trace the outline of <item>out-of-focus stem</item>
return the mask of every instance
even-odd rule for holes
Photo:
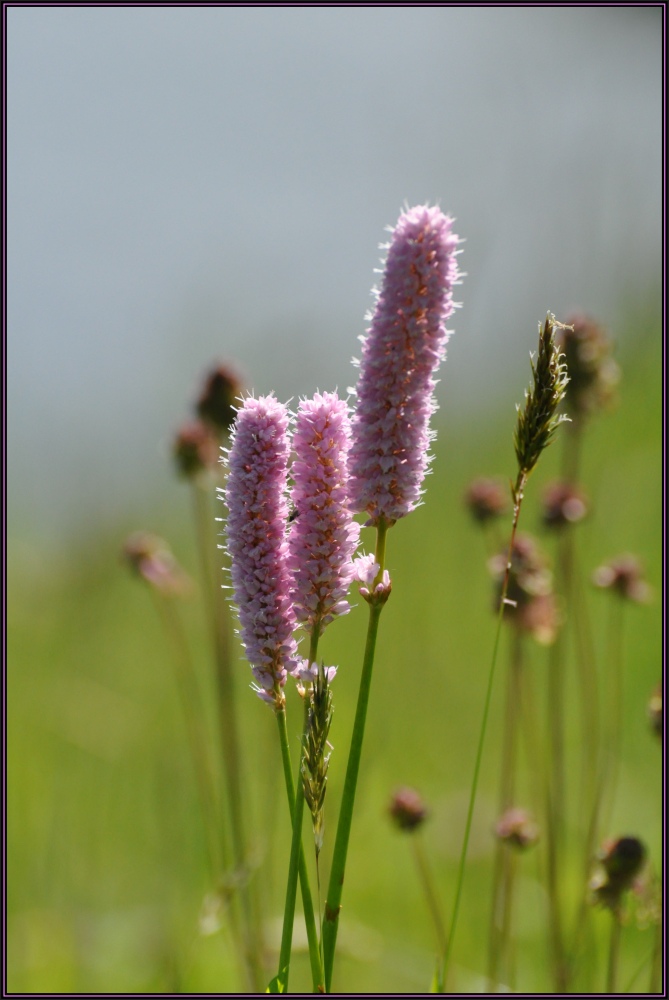
[[[507,673],[507,685],[501,769],[499,817],[514,805],[517,771],[517,740],[519,728],[519,715],[522,703],[522,637],[516,629],[513,635],[510,660]],[[511,911],[511,894],[514,880],[509,874],[513,863],[509,856],[509,847],[499,840],[496,845],[494,869],[489,944],[489,961],[488,972],[489,988],[492,993],[497,991],[499,963],[504,961],[506,949],[510,938],[509,922]]]
[[[156,602],[161,619],[175,651],[176,679],[200,796],[206,833],[211,874],[214,879],[219,878],[221,863],[226,864],[228,846],[223,839],[219,841],[216,804],[211,763],[205,737],[204,717],[198,691],[196,679],[181,622],[174,602],[156,594]]]
[[[605,992],[609,995],[615,994],[617,977],[618,961],[620,949],[621,921],[620,914],[617,906],[611,910],[611,929],[606,988]]]
[[[234,679],[231,660],[229,611],[223,596],[221,570],[214,558],[216,551],[212,528],[215,522],[209,498],[212,491],[204,488],[200,481],[194,480],[192,490],[196,528],[207,616],[212,639],[217,693],[218,725],[225,776],[225,791],[235,867],[240,877],[240,895],[244,918],[246,943],[245,948],[251,982],[256,991],[262,988],[264,976],[262,958],[263,945],[261,923],[253,890],[248,881],[247,864],[247,848],[244,824],[240,747]]]
[[[464,879],[464,874],[483,751],[491,700],[505,605],[507,597],[513,550],[527,474],[520,469],[514,489],[514,510],[512,528],[509,544],[506,568],[502,586],[496,631],[477,749],[464,834],[457,879],[453,910],[447,945],[444,955],[438,991],[443,993],[456,931]]]
[[[438,951],[441,956],[445,952],[447,945],[447,938],[438,898],[434,886],[434,880],[428,862],[420,833],[416,832],[410,837],[414,855],[420,879],[434,927]]]

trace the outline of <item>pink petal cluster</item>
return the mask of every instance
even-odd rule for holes
[[[292,495],[296,516],[291,525],[289,540],[289,564],[293,574],[292,597],[297,618],[312,632],[315,627],[321,632],[334,617],[348,612],[350,608],[346,596],[354,575],[353,556],[359,540],[359,526],[354,520],[348,504],[348,453],[350,445],[350,423],[347,403],[334,393],[317,394],[312,399],[301,401],[297,413],[293,444],[296,456],[292,468],[293,488]]]
[[[237,416],[228,455],[229,472],[225,496],[229,513],[226,529],[234,596],[239,612],[242,640],[257,683],[256,691],[265,700],[280,708],[283,703],[282,689],[288,672],[295,668],[296,644],[292,634],[296,623],[290,594],[291,580],[287,563],[288,551],[286,528],[288,509],[286,498],[287,472],[290,450],[287,408],[272,396],[246,399]]]
[[[369,525],[384,521],[390,525],[414,509],[420,501],[422,483],[430,462],[429,447],[432,437],[428,423],[436,407],[434,395],[436,369],[444,357],[448,333],[444,324],[453,311],[452,289],[459,276],[456,253],[459,239],[451,230],[452,220],[435,207],[417,206],[401,214],[389,244],[382,285],[363,346],[350,459],[350,498],[353,511],[366,511],[370,516]]]

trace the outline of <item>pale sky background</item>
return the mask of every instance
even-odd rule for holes
[[[235,359],[258,394],[274,389],[281,399],[352,384],[350,357],[357,353],[386,226],[395,222],[403,203],[437,202],[457,219],[455,230],[466,240],[460,262],[466,272],[439,392],[442,420],[462,419],[462,412],[528,381],[527,355],[547,308],[559,316],[577,305],[615,327],[629,301],[660,309],[662,24],[660,7],[468,7],[16,7],[8,10],[8,298],[10,531],[64,539],[135,509],[147,516],[155,491],[171,488],[170,441],[212,359]]]

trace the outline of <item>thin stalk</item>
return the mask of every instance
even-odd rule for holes
[[[467,855],[472,822],[491,700],[505,606],[507,596],[513,549],[527,474],[521,471],[518,476],[514,492],[514,512],[512,528],[507,557],[507,563],[503,582],[491,663],[489,672],[482,719],[478,742],[463,841],[458,871],[455,896],[447,947],[445,951],[438,988],[438,992],[443,992],[453,947],[459,914]]]
[[[324,979],[308,874],[303,851],[300,844],[298,868],[301,887],[304,913],[308,940],[313,986],[313,992],[323,992]],[[285,708],[275,712],[278,725],[284,776],[291,820],[294,824],[296,808],[296,794],[291,767]],[[298,787],[298,793],[302,798],[301,783]]]
[[[193,481],[194,514],[208,623],[212,638],[217,694],[218,726],[225,777],[225,791],[235,867],[240,877],[240,897],[244,918],[246,943],[245,950],[251,984],[256,992],[262,988],[264,979],[262,956],[262,931],[258,908],[257,892],[249,885],[247,873],[247,848],[244,824],[240,747],[234,679],[230,651],[229,611],[223,596],[220,568],[216,565],[212,555],[216,552],[211,526],[216,522],[208,500],[209,494],[198,481]]]
[[[302,849],[302,831],[304,808],[304,797],[302,779],[302,763],[304,743],[306,739],[309,716],[309,694],[307,689],[304,695],[304,713],[303,730],[297,772],[295,805],[293,815],[293,827],[284,914],[278,973],[280,976],[285,969],[284,992],[288,992],[289,967],[291,955],[295,905],[300,854]],[[309,664],[316,662],[320,626],[317,622],[311,634],[309,656]]]
[[[505,873],[503,891],[503,917],[500,938],[500,950],[502,961],[506,963],[506,982],[511,992],[515,992],[514,986],[515,972],[513,957],[511,950],[514,889],[518,860],[514,849],[506,846],[505,855]]]
[[[517,752],[518,718],[522,705],[522,638],[519,631],[515,629],[508,669],[501,772],[499,811],[500,818],[514,804],[517,766]],[[507,894],[509,890],[508,867],[508,847],[498,840],[496,845],[489,940],[489,957],[488,976],[490,992],[496,992],[499,962],[504,959],[505,945],[509,938],[506,922],[510,904]]]
[[[612,995],[616,993],[616,987],[618,963],[620,948],[621,926],[620,914],[617,907],[611,910],[611,916],[612,920],[610,940],[606,990],[605,991],[608,995]]]
[[[420,834],[416,832],[410,837],[415,861],[417,866],[421,883],[423,889],[434,928],[437,943],[438,953],[443,954],[447,946],[447,938],[443,919],[437,895],[434,886],[434,882]]]
[[[663,951],[664,940],[663,935],[663,917],[661,908],[655,931],[655,938],[651,961],[651,967],[649,983],[649,993],[660,993],[662,989]]]
[[[356,711],[338,823],[323,922],[322,934],[326,992],[330,993],[348,847],[354,806],[373,668],[378,627],[383,603],[371,601],[369,605],[369,621]],[[382,520],[377,527],[377,536],[375,559],[380,568],[373,586],[381,580],[385,563],[385,543],[388,526]]]
[[[196,680],[181,622],[174,604],[156,595],[158,610],[175,651],[176,678],[200,797],[207,839],[209,863],[212,877],[216,880],[220,873],[222,861],[226,861],[228,846],[217,834],[218,827],[216,803],[210,758],[204,734],[204,718]]]

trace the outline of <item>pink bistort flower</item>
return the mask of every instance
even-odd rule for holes
[[[452,289],[459,276],[456,255],[459,239],[451,230],[452,220],[437,207],[417,206],[401,214],[389,244],[382,284],[371,323],[363,342],[350,460],[350,494],[352,510],[370,514],[369,524],[391,524],[414,509],[420,501],[422,483],[430,463],[429,446],[433,436],[429,429],[429,420],[436,407],[434,395],[436,369],[444,356],[448,334],[445,323],[453,311]]]
[[[293,444],[296,457],[292,467],[294,517],[289,535],[290,565],[294,578],[292,596],[297,618],[311,633],[315,627],[321,634],[325,626],[337,616],[348,612],[347,592],[354,576],[353,557],[359,538],[359,526],[353,519],[347,500],[350,424],[347,403],[334,393],[316,394],[313,399],[301,401],[298,408]]]
[[[278,709],[285,703],[282,691],[287,673],[295,668],[296,643],[292,636],[296,623],[290,595],[290,572],[287,564],[288,550],[286,531],[288,508],[286,498],[287,470],[290,451],[287,408],[272,396],[246,399],[234,424],[228,457],[229,471],[225,497],[229,512],[226,529],[234,596],[239,612],[242,640],[257,683],[255,689],[260,696]]]

